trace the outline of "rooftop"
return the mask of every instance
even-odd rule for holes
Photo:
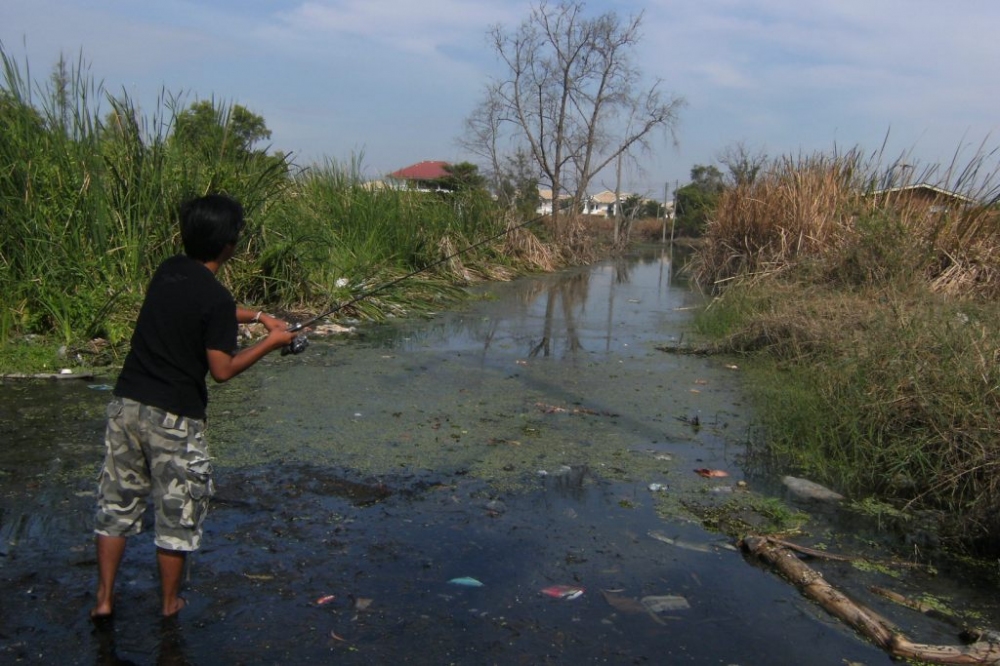
[[[433,181],[448,177],[450,175],[446,169],[449,163],[444,161],[421,161],[421,162],[405,167],[389,174],[390,178],[406,180]]]

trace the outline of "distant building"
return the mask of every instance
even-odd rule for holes
[[[540,215],[549,215],[553,213],[553,193],[551,189],[545,189],[539,188],[538,193],[538,205],[536,212]],[[571,199],[568,194],[559,195],[560,207],[560,211],[564,208],[566,203]]]
[[[595,195],[588,195],[581,204],[580,213],[584,215],[602,217],[613,217],[618,214],[627,200],[636,195],[625,191],[618,196],[608,189]],[[552,189],[538,189],[539,197],[539,205],[537,209],[537,214],[544,215],[551,214],[553,209]],[[565,209],[571,198],[568,194],[560,195],[561,210]],[[673,202],[667,202],[667,217],[673,217]],[[643,199],[642,203],[653,200],[659,207],[663,204],[654,200]]]
[[[976,200],[961,194],[925,183],[891,188],[876,191],[872,195],[876,200],[891,205],[925,205],[930,213],[943,213],[953,209],[966,207],[978,204]]]
[[[612,217],[616,216],[622,205],[629,197],[634,196],[630,193],[622,193],[620,197],[610,190],[606,190],[594,195],[590,196],[583,202],[582,213],[586,215],[595,215],[605,217]]]
[[[422,191],[443,191],[449,189],[442,186],[444,182],[451,175],[446,168],[451,165],[444,161],[422,161],[388,174],[387,178],[404,183],[411,189]]]

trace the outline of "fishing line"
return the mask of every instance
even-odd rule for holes
[[[507,228],[502,232],[481,240],[409,273],[377,286],[333,308],[306,321],[297,323],[288,328],[290,332],[300,331],[345,308],[437,266],[524,227],[543,219],[544,214]],[[294,338],[293,342],[282,350],[282,355],[302,353],[308,345],[308,340],[304,332]]]

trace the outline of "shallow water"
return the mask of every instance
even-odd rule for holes
[[[86,616],[93,599],[94,562],[89,524],[103,428],[104,383],[0,384],[0,661],[7,663],[353,663],[500,664],[593,663],[796,664],[891,663],[887,656],[803,598],[786,582],[726,547],[725,537],[704,531],[683,506],[743,480],[743,444],[752,417],[743,406],[739,371],[724,359],[663,354],[654,345],[680,340],[699,297],[674,279],[669,255],[656,251],[583,269],[480,288],[468,308],[422,320],[361,327],[356,336],[314,342],[302,356],[269,358],[234,382],[212,388],[209,429],[219,485],[201,551],[192,557],[184,593],[190,604],[177,623],[160,623],[150,533],[134,538],[121,569],[115,626],[94,632]],[[824,572],[928,642],[956,642],[941,627],[897,612],[866,595],[860,573],[848,565],[826,565]],[[640,611],[641,597],[682,595],[691,607],[658,614]],[[540,591],[554,584],[582,587],[575,599],[552,599]],[[700,545],[701,550],[679,548],[650,537],[650,530]],[[729,470],[727,479],[705,480],[691,471],[701,467]],[[459,577],[475,577],[479,588],[448,583]],[[832,545],[862,546],[829,534]],[[908,573],[905,585],[931,584]],[[818,516],[812,531],[828,529]]]

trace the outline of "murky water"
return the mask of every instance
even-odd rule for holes
[[[134,538],[123,562],[114,628],[95,632],[87,618],[95,573],[90,531],[94,479],[101,456],[105,383],[0,384],[0,660],[5,663],[270,664],[311,663],[523,664],[588,663],[798,664],[889,663],[889,658],[805,600],[789,584],[725,547],[725,538],[703,531],[684,508],[740,481],[742,446],[751,416],[741,402],[740,374],[722,359],[667,355],[654,346],[681,337],[698,297],[673,279],[669,256],[659,251],[579,270],[485,287],[467,308],[425,320],[364,327],[352,338],[316,342],[301,356],[269,359],[232,383],[212,388],[209,429],[219,484],[202,550],[193,556],[184,593],[190,604],[177,623],[160,624],[151,535]],[[670,611],[648,612],[640,600],[660,596],[683,597]],[[585,590],[574,599],[550,598],[541,591],[556,584]],[[858,572],[843,563],[823,570],[833,580],[852,581]],[[678,548],[651,537],[650,531],[702,545],[702,550]],[[691,470],[704,467],[730,471],[726,479],[703,480]],[[935,625],[902,620],[904,628],[941,632]],[[944,633],[919,635],[926,642],[956,642]],[[448,582],[464,576],[481,582],[475,587]]]

